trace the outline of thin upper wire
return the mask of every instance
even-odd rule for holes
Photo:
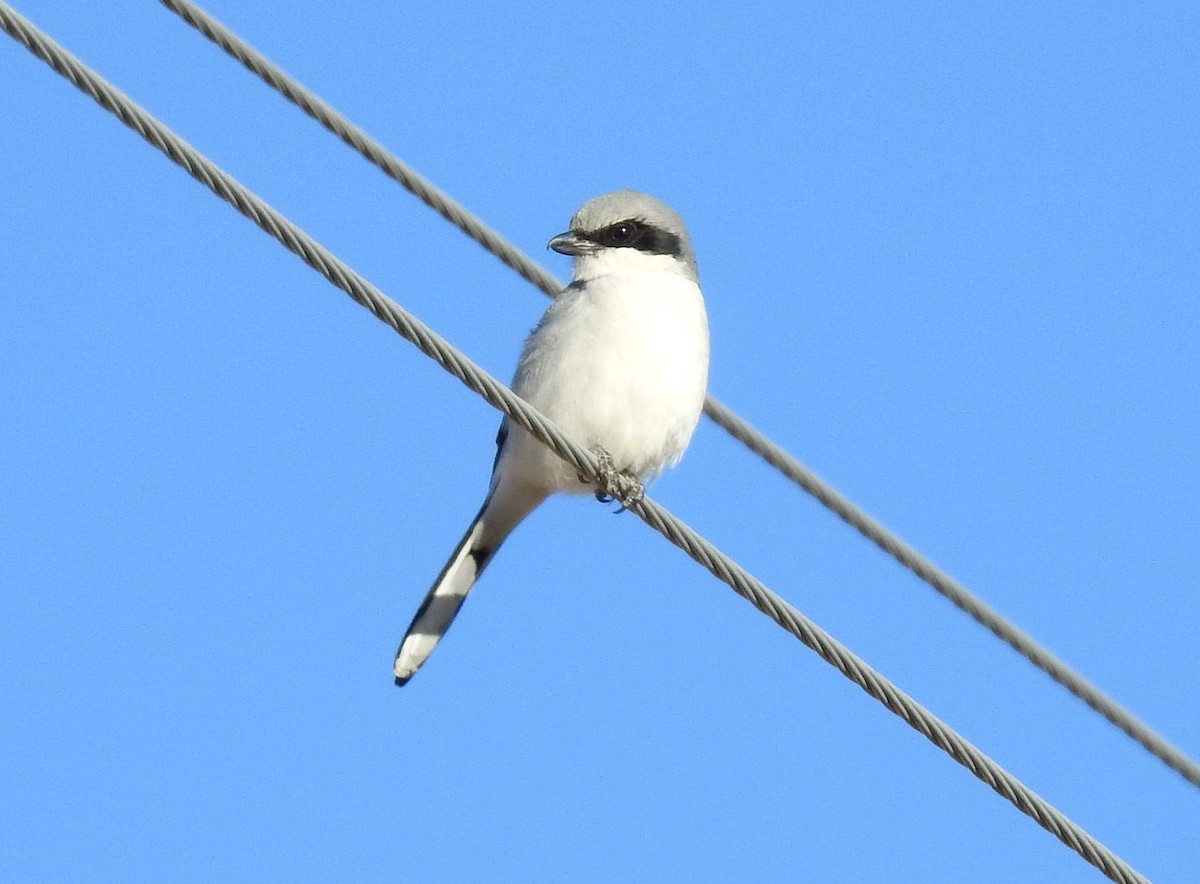
[[[938,592],[1195,786],[1200,787],[1200,766],[1100,689],[834,488],[722,403],[709,394],[704,409],[711,419]],[[563,285],[522,251],[386,149],[385,147],[203,10],[187,0],[159,0],[166,6],[380,169],[550,297],[556,297]]]
[[[595,456],[567,438],[540,413],[320,245],[315,240],[185,142],[181,138],[0,0],[0,24],[17,40],[236,209],[492,404],[551,448],[575,468],[598,482],[602,479]],[[1103,845],[716,548],[661,506],[647,497],[629,508],[847,677],[1115,882],[1141,883],[1147,880]]]

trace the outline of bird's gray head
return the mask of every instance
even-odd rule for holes
[[[664,256],[677,262],[677,269],[697,282],[698,275],[695,257],[682,217],[663,202],[649,195],[630,190],[619,190],[596,197],[585,203],[572,218],[569,231],[552,239],[548,246],[556,251],[579,258],[597,257],[626,249],[649,256]]]

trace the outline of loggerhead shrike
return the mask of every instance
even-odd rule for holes
[[[570,438],[597,453],[609,484],[625,504],[641,497],[642,484],[680,461],[697,425],[705,397],[709,356],[708,326],[693,250],[681,216],[656,198],[623,189],[588,200],[573,217],[569,231],[550,240],[548,248],[574,257],[572,282],[553,301],[525,344],[511,388],[559,427]],[[608,500],[546,446],[506,419],[501,424],[489,491],[483,506],[421,604],[397,652],[394,667],[396,684],[404,685],[430,655],[460,609],[468,593],[503,541],[532,510],[554,492],[593,492],[602,500]]]

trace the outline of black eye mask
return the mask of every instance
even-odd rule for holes
[[[618,248],[628,247],[649,253],[680,257],[680,241],[679,237],[664,230],[641,221],[629,219],[594,232],[580,235],[602,246]]]

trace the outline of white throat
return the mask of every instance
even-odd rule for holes
[[[574,260],[573,281],[585,282],[606,276],[634,273],[661,272],[671,273],[692,281],[696,281],[695,275],[686,264],[674,256],[648,253],[628,248],[604,248],[593,254],[578,255]]]

